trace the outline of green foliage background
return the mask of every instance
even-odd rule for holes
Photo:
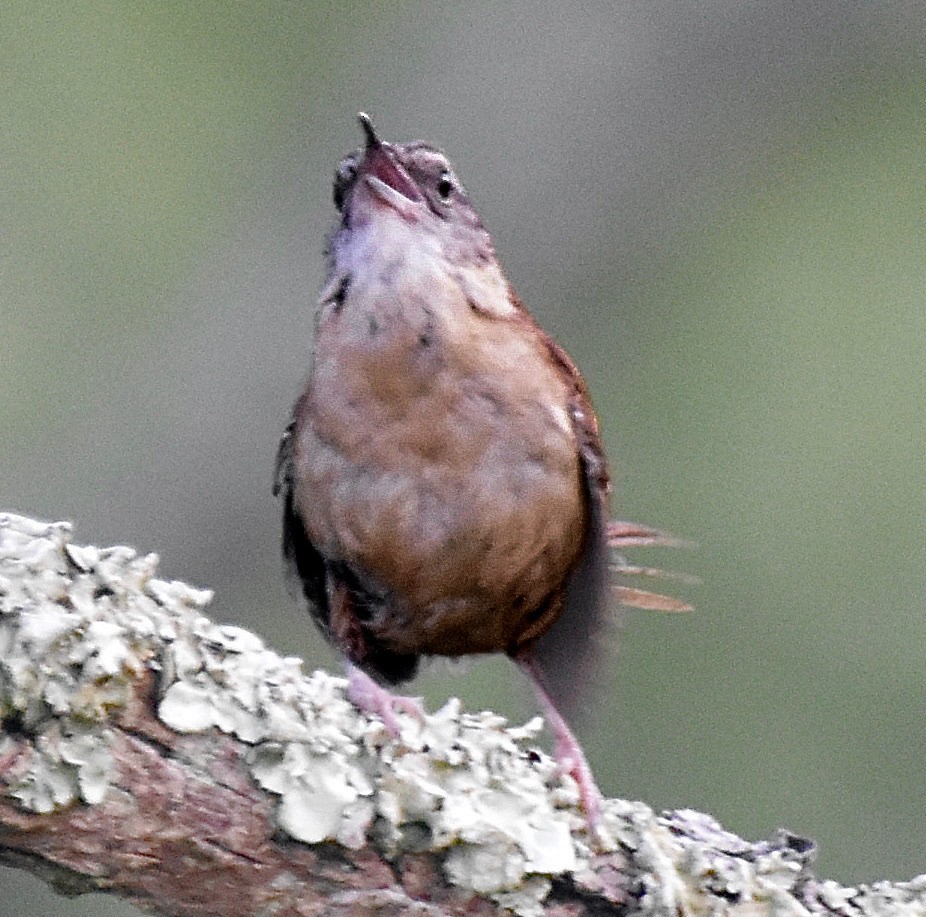
[[[820,874],[849,882],[925,872],[926,526],[926,119],[926,37],[917,4],[669,2],[588,5],[404,3],[388,4],[82,2],[48,6],[11,0],[0,18],[0,508],[77,521],[77,539],[160,551],[165,574],[217,588],[216,615],[250,626],[311,665],[337,664],[289,602],[279,578],[276,507],[269,492],[275,441],[308,364],[312,304],[320,279],[333,164],[360,140],[353,115],[369,109],[387,139],[427,138],[448,150],[493,234],[509,275],[527,302],[574,355],[590,380],[613,459],[620,515],[661,525],[698,542],[698,550],[657,560],[700,575],[694,616],[628,615],[601,695],[589,698],[588,752],[605,790],[663,807],[703,807],[740,834],[762,837],[781,824],[821,841]],[[417,685],[435,705],[452,693],[521,719],[534,710],[504,662],[488,660],[464,675],[438,668]],[[0,914],[126,912],[126,904],[97,897],[64,902],[21,873],[1,872]]]

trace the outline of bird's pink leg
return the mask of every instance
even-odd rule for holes
[[[420,723],[425,720],[425,712],[420,701],[413,697],[393,694],[381,686],[367,674],[348,661],[346,667],[348,679],[347,696],[360,711],[379,717],[393,738],[401,737],[401,726],[396,712],[404,712]]]
[[[394,695],[384,688],[348,659],[344,662],[348,679],[347,696],[360,711],[379,717],[395,739],[401,737],[401,727],[396,711],[405,712],[420,723],[424,721],[425,712],[420,702],[416,698]],[[330,607],[330,622],[336,641],[349,657],[352,650],[360,652],[363,646],[363,638],[354,612],[350,594],[344,585],[330,577],[327,583]]]
[[[526,656],[519,656],[516,660],[518,664],[531,678],[547,724],[555,739],[555,747],[554,756],[562,771],[573,777],[577,784],[582,805],[585,811],[589,832],[594,838],[598,836],[601,822],[602,796],[581,746],[544,687],[540,676],[532,660]]]

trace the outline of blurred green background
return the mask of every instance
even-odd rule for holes
[[[216,588],[215,616],[260,630],[276,648],[329,668],[337,663],[287,597],[278,571],[278,508],[270,493],[275,442],[306,370],[334,163],[360,141],[355,112],[369,110],[386,139],[425,138],[448,151],[492,233],[514,286],[582,366],[596,399],[614,465],[620,516],[657,524],[698,542],[697,551],[635,558],[687,570],[704,581],[682,592],[698,605],[694,616],[628,614],[583,737],[604,791],[665,807],[700,807],[751,839],[785,826],[820,841],[819,873],[847,883],[926,872],[926,614],[926,117],[926,23],[919,3],[655,1],[644,4],[266,3],[82,2],[50,6],[10,0],[0,19],[0,508],[77,522],[77,540],[159,551],[164,575]],[[498,660],[479,663],[465,675],[438,667],[415,684],[433,706],[452,693],[520,720],[535,712],[514,671]],[[99,896],[63,902],[23,873],[0,870],[0,915],[128,913],[128,906]]]

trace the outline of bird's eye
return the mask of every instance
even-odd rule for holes
[[[448,200],[453,192],[454,186],[450,174],[447,170],[443,170],[440,175],[436,188],[438,194],[442,200]]]
[[[333,186],[333,198],[335,207],[340,212],[343,208],[346,193],[356,177],[357,171],[355,162],[351,159],[347,159],[340,164],[336,173]]]

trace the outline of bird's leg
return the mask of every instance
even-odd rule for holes
[[[347,694],[352,703],[360,710],[380,718],[392,736],[398,739],[401,735],[401,728],[396,712],[404,712],[420,723],[424,721],[425,712],[419,700],[408,696],[394,695],[381,686],[348,658],[345,663],[348,680]],[[357,659],[363,655],[364,639],[354,612],[352,599],[349,591],[344,585],[331,577],[327,583],[331,627],[338,643],[350,657],[353,653]]]
[[[593,837],[598,837],[601,820],[602,796],[580,744],[543,685],[542,678],[532,659],[525,654],[516,658],[518,664],[531,678],[547,724],[555,739],[554,756],[562,772],[571,775],[577,784],[582,805],[585,811],[589,832]]]
[[[346,669],[348,680],[347,694],[352,703],[361,711],[375,716],[381,719],[386,728],[394,738],[401,738],[401,725],[396,712],[404,712],[421,724],[425,718],[425,712],[420,700],[414,697],[393,694],[381,686],[372,678],[352,663],[346,662]]]

